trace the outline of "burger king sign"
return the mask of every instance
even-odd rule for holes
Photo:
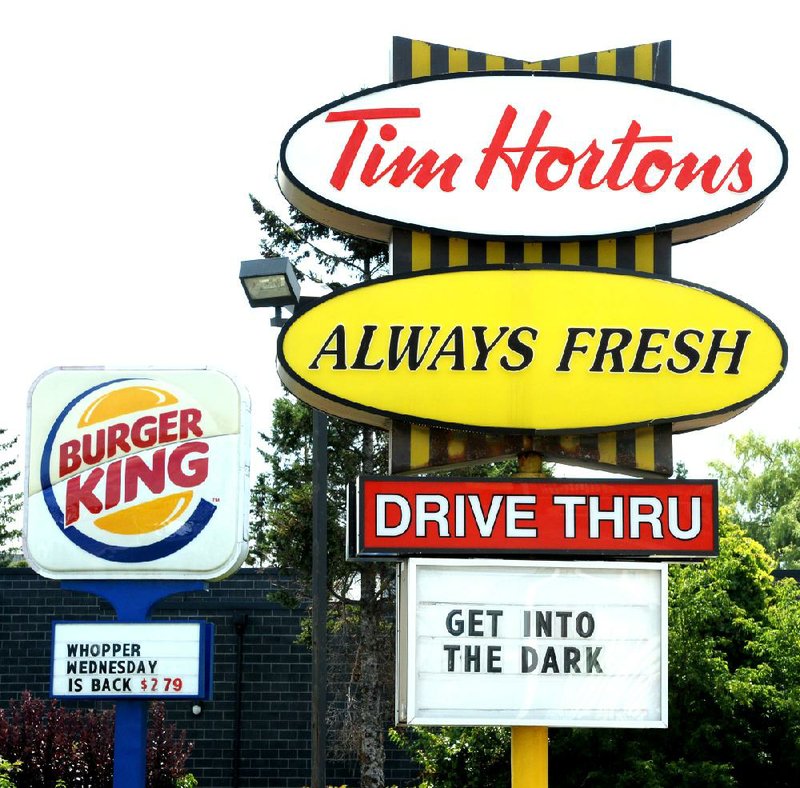
[[[98,368],[59,368],[43,374],[30,389],[24,536],[24,552],[31,566],[43,576],[58,578],[179,578],[212,579],[225,576],[240,566],[247,552],[247,447],[249,402],[231,378],[215,370],[113,370]]]

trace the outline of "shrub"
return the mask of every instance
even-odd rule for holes
[[[186,763],[193,747],[186,739],[186,731],[178,732],[175,725],[166,723],[164,702],[151,704],[148,729],[147,764],[147,788],[173,788],[178,780],[186,774]],[[190,781],[187,786],[192,786]]]
[[[421,767],[421,788],[500,788],[510,784],[510,729],[494,727],[444,727],[439,729],[410,726],[402,729],[391,729],[388,734],[391,741],[409,754]]]
[[[20,700],[10,702],[7,709],[0,709],[0,758],[21,763],[13,774],[13,784],[17,788],[55,788],[60,781],[71,788],[112,788],[113,782],[114,711],[68,710],[55,701],[44,701],[24,692]],[[148,733],[147,764],[147,788],[173,788],[179,778],[185,775],[185,765],[192,748],[183,731],[178,733],[173,725],[166,725],[164,703],[156,702],[151,705]]]
[[[11,778],[11,774],[18,769],[21,764],[18,762],[11,763],[0,756],[0,788],[17,788]]]

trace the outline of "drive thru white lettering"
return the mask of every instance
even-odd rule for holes
[[[484,499],[478,494],[456,494],[451,497],[437,493],[417,493],[408,496],[398,493],[378,493],[375,498],[375,535],[382,538],[403,536],[413,525],[415,536],[422,539],[430,536],[431,529],[440,538],[464,538],[477,532],[482,539],[490,539],[496,528],[510,538],[536,539],[539,530],[532,524],[536,519],[537,495],[496,494]],[[598,495],[553,495],[548,502],[557,508],[560,521],[547,523],[568,539],[584,536],[597,540],[607,534],[616,539],[640,539],[643,534],[654,539],[663,540],[667,531],[671,537],[684,541],[696,538],[702,529],[702,499],[698,496],[691,496],[689,522],[679,514],[680,496],[666,496],[666,505],[656,496],[614,496],[608,506],[604,507]],[[587,514],[586,534],[578,533],[578,511]]]

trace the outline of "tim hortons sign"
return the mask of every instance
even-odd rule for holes
[[[279,374],[289,389],[306,402],[334,414],[386,428],[392,418],[439,426],[496,431],[578,432],[616,429],[670,422],[677,431],[717,424],[741,411],[778,381],[786,365],[786,344],[770,320],[728,296],[684,282],[647,275],[550,266],[496,268],[488,266],[390,278],[350,288],[323,299],[293,319],[281,331],[278,350]]]
[[[284,139],[280,153],[279,184],[286,198],[307,215],[347,233],[389,241],[392,226],[443,234],[506,240],[598,238],[672,229],[674,244],[720,231],[749,215],[783,178],[787,164],[786,146],[770,126],[747,112],[719,100],[657,83],[596,75],[549,72],[486,72],[439,75],[376,87],[326,105],[299,121]]]

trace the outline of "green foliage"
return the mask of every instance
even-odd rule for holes
[[[310,219],[292,207],[289,208],[290,221],[286,222],[276,213],[266,208],[251,195],[251,202],[265,236],[261,243],[263,257],[288,257],[292,262],[301,282],[304,278],[325,284],[333,289],[341,288],[355,281],[368,280],[388,272],[388,245],[340,233]]]
[[[21,765],[21,761],[10,762],[0,756],[0,788],[17,788],[11,778],[14,772],[18,770]]]
[[[192,773],[188,773],[180,777],[179,776],[175,783],[175,788],[198,788],[199,783]]]
[[[311,408],[288,396],[274,401],[272,429],[269,435],[260,434],[268,448],[259,450],[269,470],[259,475],[251,492],[251,534],[254,542],[249,561],[267,562],[291,573],[300,580],[300,588],[292,587],[281,596],[281,602],[293,605],[310,598],[311,572],[312,467]],[[331,595],[340,600],[346,600],[356,578],[358,567],[345,561],[345,539],[344,516],[348,486],[367,466],[377,473],[386,472],[387,444],[384,434],[370,435],[366,442],[363,428],[342,420],[328,419],[328,571]]]
[[[680,480],[686,479],[688,475],[687,469],[684,463],[679,461],[676,464],[673,476],[673,478]]]
[[[795,785],[800,764],[800,594],[795,580],[773,581],[774,562],[766,552],[723,512],[719,557],[695,564],[671,566],[669,588],[669,726],[667,730],[550,729],[550,775],[559,788],[726,788],[760,786],[787,788]],[[424,786],[508,785],[499,768],[510,761],[509,741],[494,729],[443,728],[440,732],[415,728],[392,737],[419,762]],[[484,763],[492,765],[490,778],[481,778]]]
[[[22,505],[22,493],[14,490],[19,479],[19,472],[15,470],[16,458],[13,454],[9,455],[17,443],[17,439],[3,440],[6,430],[0,429],[0,567],[9,565],[12,561],[12,552],[9,548],[16,544],[21,535],[20,530],[14,527],[15,522]]]
[[[506,788],[510,780],[510,728],[482,727],[464,728],[452,727],[434,728],[410,727],[402,729],[391,729],[388,734],[391,741],[409,753],[421,766],[419,788]]]
[[[301,589],[288,589],[280,599],[286,604],[297,604],[310,598],[311,544],[312,411],[307,405],[286,397],[275,400],[270,434],[260,433],[267,446],[261,453],[269,469],[257,478],[251,494],[251,533],[255,541],[250,560],[254,563],[268,562],[299,577]],[[261,243],[264,257],[283,256],[290,258],[300,280],[307,278],[335,289],[385,273],[388,266],[388,245],[342,234],[312,220],[293,208],[289,207],[290,223],[251,196],[251,202],[265,236]],[[385,473],[387,465],[387,442],[384,434],[334,418],[328,418],[328,575],[331,580],[331,592],[338,600],[345,600],[357,576],[357,570],[345,562],[345,535],[343,523],[348,484],[363,472]]]
[[[394,606],[393,591],[394,568],[388,564],[348,564],[345,560],[345,505],[348,485],[360,474],[387,472],[387,441],[384,433],[329,417],[327,453],[328,465],[328,532],[329,627],[338,651],[347,659],[330,660],[329,684],[335,701],[329,711],[336,721],[331,726],[339,753],[357,753],[361,765],[361,788],[382,788],[384,730],[391,712],[390,690],[393,679],[393,662],[385,656],[393,653],[390,614]],[[268,470],[259,476],[251,494],[252,563],[269,563],[284,571],[287,581],[283,592],[275,596],[288,605],[310,603],[311,578],[312,466],[312,417],[310,407],[286,397],[275,401],[271,431],[261,436],[268,446],[262,452]],[[261,244],[264,255],[289,257],[300,279],[322,282],[335,289],[385,273],[388,265],[388,246],[339,234],[290,209],[290,224],[251,198],[266,238]]]
[[[563,786],[670,786],[793,786],[800,761],[800,601],[794,581],[774,582],[771,574],[774,564],[763,548],[729,520],[723,519],[719,557],[697,564],[670,567],[669,597],[669,728],[665,731],[557,731],[553,737],[553,772]]]
[[[734,518],[745,530],[750,537],[760,542],[783,568],[800,568],[800,440],[786,440],[770,443],[763,437],[751,432],[733,440],[735,462],[731,465],[718,461],[709,464],[720,479],[720,503],[730,508]]]

